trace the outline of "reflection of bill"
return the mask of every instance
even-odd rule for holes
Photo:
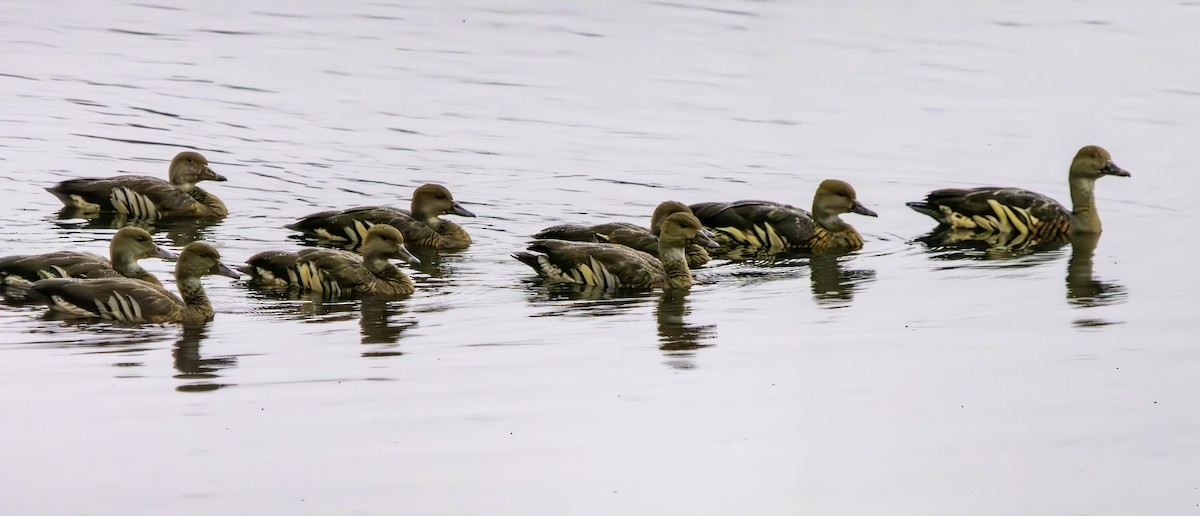
[[[1112,282],[1107,282],[1095,277],[1093,269],[1094,253],[1100,238],[1100,234],[1076,235],[1071,239],[1072,247],[1072,253],[1068,263],[1066,281],[1066,290],[1068,302],[1076,306],[1085,307],[1103,306],[1121,302],[1127,297],[1127,289],[1122,285]]]
[[[694,350],[714,345],[706,342],[716,337],[716,325],[704,325],[688,324],[687,319],[690,314],[687,298],[688,292],[663,292],[656,305],[655,312],[660,343],[659,347],[669,359],[668,364],[676,368],[689,369],[696,366],[689,359],[695,355]]]

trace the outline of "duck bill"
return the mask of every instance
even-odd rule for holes
[[[235,279],[240,279],[241,276],[240,273],[230,268],[222,263],[218,262],[214,269],[214,273],[223,276],[229,277]]]
[[[711,232],[705,231],[697,234],[692,240],[693,243],[706,247],[713,248],[721,247],[711,236]]]
[[[851,205],[849,209],[850,212],[872,217],[878,217],[877,213],[867,208],[858,201],[856,199]]]
[[[392,258],[405,261],[410,265],[416,267],[422,264],[421,260],[410,253],[402,244],[392,256]]]
[[[457,202],[452,202],[452,209],[450,213],[456,215],[467,217],[476,217],[476,215],[470,211],[466,209]]]
[[[156,245],[155,252],[152,256],[158,258],[170,261],[175,261],[178,259],[178,255],[168,250]]]
[[[1109,175],[1119,177],[1131,177],[1131,174],[1127,171],[1121,168],[1111,161],[1109,161],[1101,170],[1102,175]]]
[[[222,182],[227,181],[227,178],[215,172],[210,168],[206,166],[203,170],[199,178],[199,179],[204,180],[215,181]]]

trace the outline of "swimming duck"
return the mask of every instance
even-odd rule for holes
[[[1053,199],[1041,194],[1017,188],[985,187],[969,189],[956,188],[936,190],[928,194],[923,201],[906,203],[909,207],[938,221],[939,226],[955,230],[969,230],[983,235],[1000,234],[1008,245],[1019,245],[1065,239],[1074,234],[1098,234],[1102,231],[1100,218],[1095,207],[1094,189],[1096,180],[1105,176],[1130,177],[1130,173],[1113,164],[1109,151],[1097,146],[1085,146],[1078,151],[1069,168],[1069,185],[1073,207],[1070,211]]]
[[[107,212],[125,214],[132,218],[145,219],[184,217],[225,217],[228,213],[226,206],[215,196],[197,187],[196,183],[207,180],[226,182],[226,178],[214,172],[208,165],[208,160],[198,152],[186,151],[177,154],[171,162],[169,169],[169,181],[147,176],[125,175],[106,178],[84,178],[67,180],[45,189],[57,197],[65,206],[78,209],[84,213]]]
[[[877,218],[876,213],[860,203],[852,186],[844,181],[829,179],[820,184],[814,195],[812,213],[789,205],[772,202],[747,200],[730,203],[713,202],[694,204],[689,206],[702,223],[716,234],[716,241],[724,247],[737,248],[750,248],[767,252],[779,252],[787,250],[830,251],[853,251],[861,248],[863,244],[862,235],[838,216],[843,213],[855,213]]]
[[[626,246],[547,239],[533,241],[526,251],[514,253],[513,257],[531,267],[541,276],[552,282],[578,284],[607,289],[661,287],[667,289],[686,289],[692,285],[692,277],[686,258],[684,249],[690,243],[717,248],[717,243],[706,235],[700,222],[694,215],[687,213],[676,213],[664,218],[658,240],[661,260],[647,253]]]
[[[296,251],[268,251],[256,254],[247,260],[247,265],[238,268],[264,285],[279,286],[295,286],[304,290],[326,294],[332,297],[344,297],[360,295],[374,297],[400,297],[414,293],[413,281],[388,259],[402,259],[415,266],[421,263],[404,247],[404,235],[392,225],[378,224],[367,230],[365,240],[361,248],[362,255],[342,250],[318,248]]]
[[[127,278],[75,279],[44,279],[33,284],[32,291],[43,298],[52,311],[68,317],[99,318],[129,323],[173,323],[196,324],[213,320],[214,311],[200,281],[203,276],[215,274],[238,279],[240,274],[221,263],[218,251],[210,245],[202,242],[192,242],[182,250],[175,268],[175,279],[182,298],[159,286]]]
[[[538,239],[556,239],[583,242],[604,242],[623,245],[634,248],[658,257],[658,238],[663,220],[672,213],[693,213],[688,206],[676,201],[667,201],[659,204],[653,212],[649,228],[623,222],[612,222],[589,226],[573,224],[566,224],[549,227],[534,235]],[[695,244],[688,244],[685,249],[689,267],[698,268],[709,262],[711,258],[705,247]]]
[[[364,241],[368,229],[377,224],[388,224],[402,231],[406,241],[411,245],[451,250],[463,249],[471,243],[470,237],[462,227],[450,221],[440,219],[439,215],[452,214],[467,217],[476,217],[473,213],[462,207],[444,186],[436,184],[425,184],[415,189],[411,205],[411,211],[387,207],[360,207],[337,211],[329,211],[312,214],[286,227],[329,241],[357,243]]]
[[[109,246],[111,259],[90,253],[74,251],[63,251],[34,255],[21,255],[0,257],[0,278],[9,286],[27,288],[39,279],[56,278],[88,278],[125,277],[140,280],[156,285],[162,285],[158,279],[139,265],[138,260],[148,258],[177,259],[176,255],[154,243],[150,234],[145,229],[134,227],[124,227],[114,235]]]

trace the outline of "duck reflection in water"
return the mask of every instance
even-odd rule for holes
[[[666,363],[673,368],[682,369],[692,369],[696,367],[692,359],[696,355],[695,350],[715,345],[707,342],[716,336],[716,324],[705,325],[689,324],[686,320],[691,312],[688,306],[688,291],[668,291],[662,293],[655,306],[655,313],[660,344],[659,348],[667,359]]]
[[[937,253],[933,258],[946,260],[969,259],[988,260],[1010,258],[1060,249],[1071,242],[1065,237],[1041,241],[1029,240],[1018,234],[993,232],[987,233],[951,228],[941,227],[915,240],[931,251]]]
[[[1127,288],[1117,283],[1096,278],[1093,270],[1094,254],[1100,239],[1100,234],[1084,234],[1071,237],[1072,251],[1067,267],[1066,286],[1067,299],[1070,304],[1080,307],[1089,307],[1104,306],[1122,302],[1127,296]]]
[[[809,259],[811,285],[814,301],[822,308],[831,309],[848,307],[853,300],[854,294],[866,286],[874,282],[877,273],[870,269],[848,269],[842,266],[842,262],[852,260],[853,256],[817,255]]]
[[[265,302],[257,311],[267,314],[274,314],[282,318],[310,323],[346,322],[358,317],[362,344],[376,345],[380,344],[387,345],[387,349],[379,349],[362,353],[363,357],[396,356],[403,354],[394,348],[405,331],[417,325],[417,320],[411,316],[406,315],[405,303],[401,301],[390,301],[368,297],[360,300],[342,300],[312,292],[302,292],[286,287],[276,287],[250,284],[251,292]]]
[[[551,282],[545,281],[541,278],[534,278],[521,281],[527,284],[530,292],[526,299],[532,306],[551,308],[537,317],[570,316],[608,316],[626,313],[632,309],[646,304],[653,293],[650,289],[610,289],[593,286]]]
[[[201,342],[207,337],[208,325],[189,325],[184,327],[181,334],[172,351],[174,366],[178,373],[175,378],[182,380],[188,380],[193,382],[178,386],[175,390],[183,392],[191,392],[212,391],[228,385],[215,381],[219,376],[218,371],[238,366],[238,360],[236,356],[218,356],[205,358],[201,357],[200,348]]]
[[[1066,284],[1066,295],[1068,303],[1078,307],[1091,307],[1104,306],[1122,302],[1127,296],[1127,288],[1118,283],[1099,279],[1094,274],[1094,254],[1100,239],[1100,233],[1085,233],[1030,245],[1013,245],[993,234],[985,238],[971,238],[971,234],[952,230],[937,230],[916,240],[936,253],[933,258],[941,260],[956,260],[963,259],[996,261],[1017,258],[1033,258],[1010,263],[1006,266],[1028,267],[1058,259],[1059,254],[1052,252],[1070,244],[1071,252],[1067,265]],[[1098,320],[1086,319],[1075,322],[1076,326],[1102,326],[1110,323]]]
[[[221,223],[222,218],[178,219],[146,219],[130,217],[128,214],[84,212],[76,208],[66,207],[58,212],[58,220],[53,223],[64,229],[82,229],[86,230],[107,229],[120,229],[128,226],[139,227],[153,234],[162,233],[175,246],[181,247],[195,241],[204,240],[211,240],[212,227]]]
[[[807,262],[810,269],[811,288],[814,301],[822,308],[831,309],[848,307],[853,300],[854,294],[875,281],[876,271],[869,269],[848,269],[843,265],[855,259],[855,255],[843,253],[815,253],[794,250],[780,251],[745,249],[734,249],[726,251],[722,258],[742,262],[747,265],[773,268],[792,267],[802,265]]]
[[[361,344],[378,344],[395,345],[405,331],[417,325],[417,320],[410,316],[405,316],[404,306],[400,303],[374,299],[364,299],[361,304],[360,329],[362,337]],[[380,349],[375,351],[365,352],[361,355],[365,357],[398,356],[402,352],[392,349]]]

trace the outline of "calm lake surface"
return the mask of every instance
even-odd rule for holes
[[[1196,142],[1200,135],[1200,1],[790,2],[767,0],[632,1],[196,2],[22,2],[0,1],[0,225],[0,256],[76,248],[104,253],[113,229],[79,219],[58,220],[59,201],[41,189],[65,178],[133,173],[165,177],[168,160],[179,150],[198,149],[229,182],[202,185],[227,203],[232,215],[214,226],[167,226],[155,236],[174,249],[198,238],[215,243],[231,265],[261,250],[302,246],[283,225],[314,211],[372,204],[407,206],[416,185],[442,182],[478,219],[459,219],[476,242],[464,252],[421,255],[416,294],[403,302],[327,304],[269,296],[225,277],[204,280],[218,314],[202,331],[163,326],[133,328],[43,320],[38,306],[0,305],[0,398],[3,514],[1062,514],[1196,514],[1200,507],[1200,322],[1196,317]],[[688,295],[583,296],[539,283],[529,268],[509,257],[538,229],[560,222],[647,221],[655,204],[764,198],[806,206],[825,177],[847,180],[879,218],[845,216],[867,239],[864,250],[847,256],[775,263],[712,262]],[[1133,178],[1102,178],[1096,192],[1106,231],[1097,246],[1018,254],[934,251],[914,241],[934,225],[903,205],[936,187],[996,184],[1029,188],[1068,202],[1066,166],[1084,144],[1104,145]],[[143,266],[168,279],[172,264],[147,259]]]

